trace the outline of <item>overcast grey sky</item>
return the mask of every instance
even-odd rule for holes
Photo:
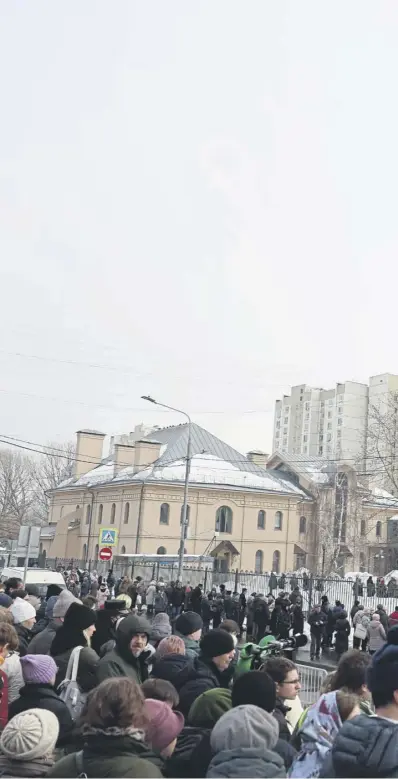
[[[336,0],[331,4],[316,0],[62,0],[14,0],[0,5],[0,246],[1,268],[0,343],[0,432],[38,442],[71,437],[78,427],[95,427],[110,432],[127,431],[140,421],[171,424],[180,418],[152,411],[139,397],[146,393],[192,412],[193,419],[241,450],[270,448],[274,399],[300,381],[326,386],[348,379],[366,381],[369,375],[385,371],[398,372],[396,298],[398,231],[398,114],[396,92],[398,65],[398,5],[395,0]]]

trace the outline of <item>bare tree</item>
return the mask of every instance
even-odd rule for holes
[[[1,449],[0,454],[0,538],[4,540],[17,538],[20,525],[31,520],[35,497],[35,492],[31,469],[31,462],[28,457],[9,449]]]
[[[384,488],[398,496],[398,400],[396,394],[390,394],[385,397],[383,396],[378,404],[373,403],[368,406],[368,422],[366,439],[363,443],[363,450],[367,474],[373,484]]]
[[[75,445],[71,442],[67,442],[63,444],[49,443],[45,448],[45,453],[31,463],[31,469],[35,492],[35,516],[40,523],[45,524],[48,520],[48,513],[49,501],[47,495],[47,491],[56,487],[63,481],[72,477],[74,472],[75,452]]]

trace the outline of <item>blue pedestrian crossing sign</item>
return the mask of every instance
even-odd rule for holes
[[[117,545],[117,539],[118,531],[113,528],[101,528],[99,535],[99,545],[104,546],[111,547]]]

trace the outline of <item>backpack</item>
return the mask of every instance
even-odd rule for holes
[[[65,678],[58,687],[59,696],[65,703],[71,715],[73,721],[76,721],[80,716],[87,698],[87,694],[81,691],[77,681],[77,676],[81,650],[84,648],[80,646],[73,648],[70,656],[68,664]]]

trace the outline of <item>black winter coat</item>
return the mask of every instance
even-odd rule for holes
[[[33,636],[32,632],[21,624],[15,625],[15,629],[18,635],[19,645],[18,652],[21,657],[28,653],[28,646]]]
[[[26,684],[20,691],[20,697],[13,702],[9,708],[9,719],[20,713],[32,708],[46,709],[54,713],[58,719],[60,728],[57,746],[62,746],[66,744],[71,740],[71,736],[74,726],[70,713],[64,701],[59,698],[52,685],[48,684]]]
[[[193,659],[188,658],[182,655],[175,655],[171,654],[164,657],[159,661],[155,665],[151,675],[170,681],[176,688],[180,698],[179,709],[186,718],[192,704],[200,694],[208,690],[224,686],[221,674],[210,660],[205,659],[200,656]]]
[[[398,777],[398,725],[380,717],[371,717],[361,714],[360,716],[345,722],[337,735],[332,748],[322,767],[320,777]]]
[[[274,711],[273,715],[278,722],[279,726],[279,733],[280,739],[284,740],[289,742],[291,737],[290,729],[289,729],[286,717],[286,714],[290,711],[289,707],[285,705],[281,698],[276,698],[276,702]]]
[[[97,675],[96,675],[99,662],[99,658],[95,651],[88,647],[83,647],[80,654],[77,677],[77,681],[82,691],[88,692],[98,684]],[[55,687],[58,688],[59,684],[65,679],[68,664],[70,656],[73,650],[69,649],[61,654],[53,656],[58,668]]]
[[[212,757],[212,751],[210,745],[210,737],[211,731],[203,728],[185,726],[177,739],[176,747],[172,755],[166,762],[163,771],[164,776],[174,779],[181,779],[184,777],[191,779],[200,779],[205,776]]]
[[[341,654],[348,650],[348,638],[351,632],[351,628],[348,619],[342,615],[336,621],[335,628],[336,632],[335,637],[335,649],[338,654]]]

